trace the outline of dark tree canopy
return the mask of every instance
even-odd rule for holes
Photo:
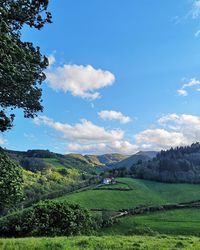
[[[71,236],[75,235],[88,234],[93,231],[93,222],[92,217],[90,213],[87,209],[83,208],[76,204],[67,204],[66,202],[56,201],[43,201],[36,204],[28,209],[25,209],[19,212],[11,214],[7,216],[0,220],[0,236],[7,237],[13,237],[42,236]]]
[[[23,196],[23,183],[22,170],[12,161],[10,159],[4,152],[0,147],[0,215],[4,209],[9,209],[16,205],[22,198]]]
[[[46,23],[51,23],[51,14],[47,12],[48,0],[1,0],[0,3],[0,131],[2,132],[11,128],[14,117],[12,110],[16,108],[21,108],[24,112],[24,116],[27,118],[33,118],[38,112],[43,110],[41,103],[42,90],[40,86],[45,79],[44,71],[48,65],[48,59],[44,56],[41,55],[39,47],[34,47],[33,43],[29,42],[23,42],[21,39],[21,30],[24,25],[40,30]]]

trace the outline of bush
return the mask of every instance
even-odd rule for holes
[[[82,208],[78,205],[74,204],[69,204],[61,202],[53,201],[43,201],[33,206],[33,207],[11,215],[7,216],[0,220],[0,236],[7,237],[41,236],[66,236],[86,234],[90,233],[92,230],[92,218],[88,210]]]

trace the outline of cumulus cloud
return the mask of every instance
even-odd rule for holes
[[[179,115],[174,113],[160,117],[157,124],[158,128],[145,130],[135,135],[136,144],[146,144],[149,148],[157,150],[166,149],[173,147],[185,145],[189,145],[195,142],[200,141],[200,117],[198,116],[183,114]]]
[[[158,121],[158,125],[165,127],[163,128],[149,129],[138,133],[135,137],[137,143],[143,143],[150,144],[152,148],[157,149],[166,149],[172,147],[184,145],[188,145],[195,142],[200,141],[200,117],[191,115],[183,114],[180,115],[176,114],[170,114],[161,117]]]
[[[151,145],[152,149],[156,150],[165,149],[171,147],[179,146],[182,145],[186,144],[186,139],[182,133],[178,132],[170,132],[166,130],[162,129],[147,129],[135,135],[136,143],[141,144],[146,144]]]
[[[158,121],[160,124],[169,125],[169,121],[170,122],[180,125],[197,126],[199,127],[200,125],[200,117],[192,115],[184,114],[179,115],[175,113],[167,115],[161,117]]]
[[[85,120],[81,120],[81,122],[74,125],[71,125],[66,123],[56,122],[52,119],[45,116],[41,116],[34,118],[35,125],[45,125],[57,131],[62,133],[64,141],[66,140],[67,149],[71,152],[88,153],[102,154],[107,153],[114,153],[133,154],[138,151],[138,146],[135,145],[123,139],[124,133],[122,130],[118,129],[107,130],[103,127],[98,126],[89,121]]]
[[[188,82],[183,84],[181,88],[182,89],[177,90],[177,93],[181,96],[187,96],[188,94],[188,92],[184,89],[189,88],[195,86],[196,86],[200,85],[200,81],[199,80],[195,78],[191,78]],[[199,90],[197,89],[196,89],[197,91]]]
[[[104,120],[118,120],[120,123],[125,124],[131,122],[131,118],[122,114],[123,113],[111,110],[104,110],[98,113],[99,117],[103,119]]]
[[[43,124],[48,126],[62,133],[66,139],[73,141],[77,141],[82,143],[95,142],[108,142],[116,140],[120,140],[123,138],[124,134],[125,133],[121,130],[117,129],[109,130],[105,130],[105,128],[96,125],[89,121],[85,120],[81,120],[81,123],[78,123],[74,125],[71,125],[66,123],[56,122],[53,120],[45,116],[35,117],[34,122],[35,124],[39,125]]]
[[[110,72],[105,70],[93,68],[91,65],[84,66],[82,65],[74,65],[66,64],[61,67],[58,67],[52,70],[46,72],[47,77],[47,81],[50,87],[55,90],[59,90],[72,93],[73,96],[78,96],[82,98],[94,100],[100,97],[100,93],[96,90],[112,85],[115,80],[115,76]]]
[[[34,119],[34,123],[38,125],[45,125],[60,133],[68,151],[89,154],[93,153],[95,154],[114,153],[133,154],[141,150],[156,150],[167,149],[171,147],[189,145],[200,140],[200,116],[196,116],[187,114],[181,114],[171,113],[173,114],[164,115],[159,118],[154,126],[156,128],[146,129],[134,135],[130,139],[125,138],[124,131],[117,129],[108,130],[103,127],[94,124],[90,121],[82,120],[78,123],[73,125],[65,123],[57,122],[45,116],[41,116]],[[129,140],[134,138],[133,143]]]
[[[85,145],[77,144],[73,143],[68,145],[67,147],[69,151],[74,152],[80,152],[86,154],[98,154],[113,153],[130,154],[135,154],[139,150],[138,146],[130,143],[130,142],[123,140],[119,141],[115,141],[108,143],[101,143]]]

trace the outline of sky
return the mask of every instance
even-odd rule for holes
[[[33,41],[35,46],[40,46],[42,53],[48,56],[50,65],[46,71],[47,80],[42,84],[44,111],[34,119],[24,119],[22,111],[16,110],[16,117],[13,129],[0,135],[0,146],[15,150],[46,149],[60,153],[70,153],[95,154],[114,153],[133,154],[141,150],[159,150],[178,146],[187,145],[200,140],[200,0],[157,0],[151,1],[141,0],[50,0],[49,10],[53,16],[53,23],[47,25],[40,31],[24,27],[22,34],[23,41]]]

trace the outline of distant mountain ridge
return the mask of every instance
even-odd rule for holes
[[[156,156],[158,152],[154,151],[140,151],[133,155],[125,155],[117,153],[106,154],[100,155],[85,155],[73,153],[65,154],[66,155],[50,152],[52,151],[46,150],[35,149],[33,150],[21,151],[9,150],[5,150],[11,157],[18,161],[23,157],[40,158],[55,158],[65,162],[65,166],[66,164],[68,165],[75,168],[80,165],[85,167],[82,168],[86,169],[88,166],[88,169],[95,167],[121,168],[122,167],[130,168],[133,164],[136,164],[139,160],[142,161],[146,161],[150,160]]]
[[[68,162],[69,164],[72,163],[72,165],[76,165],[76,161],[77,162],[84,164],[89,166],[87,167],[94,167],[111,165],[121,161],[129,157],[129,155],[118,154],[116,153],[111,154],[95,155],[86,155],[71,153],[63,155],[63,154],[54,153],[48,150],[43,150],[37,149],[24,151],[6,150],[8,149],[4,150],[10,155],[10,157],[15,159],[16,160],[20,160],[18,159],[22,157],[43,158],[57,158],[62,159]]]
[[[108,169],[112,169],[125,168],[130,168],[139,161],[145,161],[143,162],[150,160],[156,156],[158,152],[154,151],[141,151],[137,153],[122,160],[116,163],[111,165],[110,168],[108,165]]]

